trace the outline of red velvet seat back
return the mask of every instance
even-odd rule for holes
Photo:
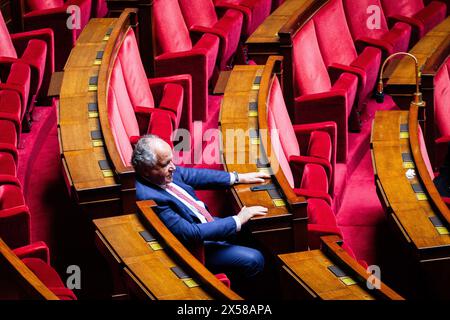
[[[381,4],[380,0],[360,0],[356,1],[352,0],[343,0],[343,3],[349,28],[353,39],[361,38],[366,36],[372,38],[378,38],[388,30],[388,26]],[[374,6],[379,8],[380,12],[379,20],[379,26],[374,26],[374,28],[368,28],[368,21],[371,16],[377,14],[377,12],[371,12],[370,15],[367,11],[370,6]]]
[[[271,144],[272,150],[275,154],[279,163],[280,168],[276,168],[272,167],[273,170],[282,170],[288,181],[291,187],[294,188],[294,179],[289,163],[288,159],[285,154],[283,149],[281,139],[280,140],[281,131],[285,128],[278,128],[276,124],[274,115],[272,111],[268,108],[268,116],[267,114],[268,122],[268,127],[271,140]]]
[[[122,66],[119,59],[117,59],[111,75],[108,94],[108,115],[110,127],[118,150],[124,165],[129,166],[131,158],[132,148],[130,141],[130,137],[140,135],[138,124],[130,98],[127,92],[127,89],[124,77],[122,71]]]
[[[325,92],[331,90],[331,83],[328,72],[323,60],[317,40],[315,29],[313,22],[309,21],[294,37],[293,42],[293,68],[295,96]]]
[[[401,15],[411,17],[424,8],[424,4],[422,0],[383,0],[382,2],[383,8],[387,16],[397,15]]]
[[[218,21],[214,6],[211,0],[194,0],[196,1],[188,0],[178,0],[181,9],[184,17],[185,22],[188,28],[189,28],[195,25],[201,26],[212,27]]]
[[[425,143],[422,130],[420,124],[418,127],[418,136],[420,151],[422,155],[422,157],[424,161],[431,179],[434,179],[434,174]]]
[[[446,63],[441,66],[434,79],[434,102],[435,122],[440,135],[443,136],[450,135],[450,58],[447,58]]]
[[[25,0],[27,11],[42,10],[56,8],[60,7],[64,5],[64,1],[62,0]]]
[[[349,65],[357,58],[357,54],[350,31],[348,27],[345,14],[342,3],[342,0],[331,0],[326,6],[322,7],[314,17],[314,24],[320,49],[326,66],[328,66],[334,63],[340,63],[345,65]]]
[[[136,106],[154,108],[154,100],[140,56],[139,50],[133,29],[130,28],[119,50],[117,60],[121,63],[123,75],[130,100],[133,107],[138,107]]]
[[[15,48],[12,42],[10,35],[3,17],[2,13],[0,11],[0,57],[4,57],[17,58],[17,53]]]
[[[24,205],[24,200],[23,195],[21,190],[18,186],[9,184],[3,184],[1,185],[0,186],[0,210]]]
[[[192,49],[192,44],[189,33],[187,28],[180,8],[177,0],[155,0],[153,6],[157,52],[157,54],[177,52],[188,51]]]
[[[285,103],[281,88],[277,77],[275,77],[271,87],[268,103],[268,108],[272,115],[275,126],[280,129],[280,140],[284,153],[288,160],[291,155],[300,155],[300,149]]]

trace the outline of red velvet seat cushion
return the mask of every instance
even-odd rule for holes
[[[303,189],[321,192],[327,193],[329,188],[328,183],[328,179],[325,171],[323,167],[319,165],[315,164],[306,164],[304,170],[303,175],[301,181],[300,188]]]
[[[173,148],[172,135],[173,131],[172,120],[169,115],[162,113],[155,113],[151,116],[147,133],[156,135],[165,141]]]
[[[24,258],[22,261],[49,289],[51,291],[61,299],[66,300],[77,300],[75,294],[70,290],[66,288],[57,272],[48,264],[42,260],[37,258]]]
[[[22,111],[20,98],[17,92],[8,90],[0,90],[0,119],[7,120],[14,122],[16,126],[16,131],[20,127]],[[20,79],[14,78],[14,81]],[[29,77],[29,72],[28,75]]]
[[[2,151],[0,149],[0,175],[5,175],[16,176],[16,165],[15,160],[12,154],[8,152]]]
[[[13,146],[16,147],[18,142],[17,137],[17,129],[15,124],[13,121],[5,120],[0,119],[0,133],[1,131],[0,138],[0,143],[5,143]]]
[[[56,8],[61,7],[65,4],[63,0],[26,0],[27,8],[28,6],[28,11],[41,10]]]
[[[2,210],[19,206],[23,206],[25,202],[22,192],[21,188],[19,186],[12,184],[0,184],[0,210]]]
[[[330,136],[327,132],[323,131],[312,131],[308,148],[308,156],[320,158],[329,161],[331,160],[332,148],[332,144]]]
[[[337,226],[336,218],[331,208],[325,200],[311,198],[307,200],[308,204],[307,208],[308,218],[308,223],[333,226]]]

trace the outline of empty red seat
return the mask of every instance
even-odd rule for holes
[[[411,26],[402,22],[397,22],[389,29],[384,13],[382,9],[380,0],[360,0],[356,1],[350,0],[343,0],[347,20],[357,51],[362,52],[366,46],[372,46],[383,50],[384,58],[391,54],[398,52],[406,52],[408,51],[411,34]],[[373,7],[375,11],[367,11]]]
[[[325,64],[329,71],[332,79],[336,78],[343,72],[348,72],[354,74],[358,77],[358,84],[357,103],[358,111],[362,111],[363,106],[367,103],[368,99],[373,95],[381,62],[381,50],[377,48],[369,46],[364,48],[361,53],[357,53],[347,22],[342,2],[342,0],[330,0],[325,6],[321,8],[314,17],[315,28],[319,45]]]
[[[14,249],[13,251],[17,256],[37,277],[41,282],[61,300],[77,300],[77,298],[73,292],[65,286],[55,269],[50,265],[49,250],[44,242],[37,242],[30,245]]]
[[[7,145],[0,144],[0,175],[4,175],[15,176],[17,175],[17,150],[12,148],[11,146]]]
[[[50,28],[54,31],[55,49],[55,67],[57,71],[62,70],[77,39],[81,32],[88,22],[91,16],[92,0],[48,0],[44,1],[38,0],[24,0],[24,8],[21,8],[23,15],[23,21],[25,30],[34,30],[44,28]],[[72,13],[72,18],[68,15]]]
[[[140,136],[149,133],[162,134],[169,142],[173,130],[182,124],[185,129],[190,130],[191,119],[190,104],[191,80],[189,75],[183,75],[153,79],[147,79],[141,62],[134,32],[131,28],[126,35],[119,50],[110,78],[108,94],[108,111],[110,127],[123,164],[129,167],[132,153],[132,144],[136,142]],[[160,117],[153,118],[158,113]]]
[[[320,51],[316,35],[313,21],[309,21],[293,38],[293,71],[295,103],[293,112],[294,123],[299,124],[329,121],[334,121],[337,125],[337,139],[336,158],[338,162],[346,162],[347,155],[348,125],[348,121],[352,112],[358,83],[358,77],[349,73],[343,73],[332,83]]]
[[[34,103],[34,99],[39,98],[43,98],[46,96],[51,76],[54,71],[54,51],[53,32],[49,29],[38,30],[10,35],[0,12],[0,41],[2,45],[0,47],[0,66],[11,66],[12,63],[21,62],[29,66],[31,70],[31,79],[30,84],[21,84],[25,89],[29,87],[29,94],[23,95],[29,97],[27,104],[25,117],[28,122]],[[14,82],[17,83],[22,78],[27,80],[27,74],[16,74]]]
[[[12,106],[4,105],[0,110],[0,114],[5,113],[10,113],[15,114],[15,117],[20,126],[25,114],[27,105],[29,104],[29,93],[31,78],[31,74],[30,67],[22,62],[11,63],[9,70],[6,80],[0,82],[0,90],[10,90],[15,92],[19,95],[21,103],[21,107],[17,109],[17,106]]]
[[[294,174],[294,184],[298,185],[302,184],[298,178],[303,176],[304,171],[308,169],[309,164],[316,164],[323,167],[327,179],[327,185],[325,192],[332,194],[334,179],[334,170],[336,159],[336,124],[333,122],[327,122],[298,125],[292,125],[285,103],[280,85],[277,77],[274,77],[269,96],[268,103],[268,115],[272,120],[271,124],[275,125],[279,129],[278,133],[283,153],[284,153]],[[330,181],[330,190],[328,190],[328,181]]]
[[[133,108],[138,115],[139,120],[144,120],[144,127],[140,128],[141,132],[146,132],[149,118],[152,112],[161,112],[163,109],[173,116],[176,128],[180,127],[190,131],[192,120],[191,76],[187,75],[181,75],[158,78],[147,79],[142,63],[134,31],[130,29],[122,43],[118,56],[115,67],[121,70],[125,84],[124,94],[126,92]]]
[[[177,0],[156,0],[153,7],[156,44],[155,72],[158,77],[185,74],[191,75],[192,79],[192,103],[193,107],[192,114],[194,120],[206,121],[209,115],[208,110],[208,88],[209,80],[214,74],[220,41],[217,36],[210,34],[205,34],[193,45],[179,5]]]
[[[21,129],[22,111],[22,102],[19,95],[16,91],[6,90],[0,90],[0,120],[5,120],[9,121],[13,123],[15,127],[15,132],[17,136],[20,136]],[[6,138],[4,142],[9,142]],[[13,141],[10,138],[9,141]]]
[[[231,9],[237,10],[243,13],[244,17],[243,34],[247,37],[251,35],[256,29],[270,14],[272,4],[271,0],[215,0],[215,6],[219,8],[224,10]]]
[[[444,20],[447,14],[447,5],[442,1],[432,1],[425,7],[423,0],[398,0],[394,1],[388,0],[382,0],[382,6],[390,24],[400,21],[411,25],[413,29],[412,34],[412,46],[421,38],[438,24]]]
[[[225,70],[231,63],[232,59],[236,53],[239,43],[242,29],[243,19],[243,14],[239,11],[232,9],[226,10],[219,20],[212,0],[178,0],[187,26],[190,31],[200,34],[209,33],[215,35],[220,38],[219,63],[220,70]]]
[[[14,176],[1,175],[0,178],[0,238],[2,238],[9,247],[14,248],[30,244],[30,214],[28,208],[25,203],[20,183]]]
[[[316,199],[312,198],[308,199],[307,203],[308,225],[307,224],[308,232],[308,247],[311,249],[320,249],[321,243],[320,237],[327,235],[337,235],[342,239],[342,234],[338,226],[336,220],[335,215],[330,206],[327,202],[322,199]]]

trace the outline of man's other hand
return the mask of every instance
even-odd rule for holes
[[[253,206],[251,207],[243,207],[237,216],[239,219],[242,225],[246,223],[250,219],[255,216],[263,216],[267,214],[268,210],[267,208],[260,206]]]
[[[270,175],[266,173],[260,172],[252,172],[250,173],[238,174],[239,176],[239,183],[249,184],[252,183],[260,183],[264,182],[264,179],[266,179],[270,178]]]

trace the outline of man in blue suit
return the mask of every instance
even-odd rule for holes
[[[253,279],[262,272],[264,265],[264,258],[258,250],[248,247],[234,244],[233,239],[245,223],[254,216],[266,214],[268,209],[260,206],[250,207],[244,207],[237,215],[224,218],[212,217],[207,210],[206,206],[197,198],[194,189],[223,189],[228,188],[235,183],[259,183],[270,177],[263,173],[254,173],[240,174],[214,170],[177,167],[173,164],[172,149],[165,141],[154,135],[147,135],[139,140],[135,147],[132,158],[132,163],[136,172],[136,194],[138,200],[154,200],[158,206],[154,210],[165,224],[179,240],[189,247],[199,243],[204,245],[205,253],[205,263],[208,269],[215,273],[225,272],[232,275],[240,276],[247,279]]]

